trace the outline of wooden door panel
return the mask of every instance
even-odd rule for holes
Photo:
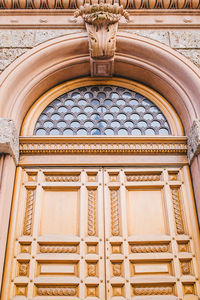
[[[198,275],[199,271],[195,272],[197,265],[197,261],[195,257],[193,245],[193,228],[189,225],[188,204],[188,196],[185,189],[184,170],[173,168],[166,169],[144,168],[125,168],[121,169],[111,168],[106,168],[105,173],[105,213],[107,222],[105,223],[106,247],[106,271],[107,295],[108,299],[115,299],[115,297],[123,299],[197,299],[199,294],[199,282]],[[194,240],[198,240],[197,234]]]
[[[169,299],[197,300],[200,293],[199,286],[199,233],[196,222],[189,178],[187,167],[179,168],[149,168],[64,168],[18,169],[15,188],[3,288],[2,299],[24,299],[45,300],[56,299],[121,300]]]
[[[6,267],[2,299],[58,299],[58,296],[62,299],[105,299],[104,235],[103,194],[103,184],[102,169],[58,169],[51,168],[47,169],[20,170],[21,183],[16,188],[14,199],[15,206],[13,211],[10,231],[9,254]]]

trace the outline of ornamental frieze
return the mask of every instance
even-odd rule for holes
[[[96,3],[101,3],[101,0],[90,0],[90,2],[83,0],[0,0],[0,9],[75,9],[87,3],[93,4]],[[119,3],[126,9],[196,9],[200,8],[200,0],[123,0]],[[110,1],[106,0],[105,3],[110,3]]]

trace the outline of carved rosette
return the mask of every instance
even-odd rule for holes
[[[188,150],[188,160],[190,164],[196,155],[197,156],[200,152],[200,120],[195,120],[192,125],[190,131],[188,138],[187,144]]]
[[[123,17],[127,20],[129,20],[129,14],[117,3],[113,5],[104,3],[94,4],[92,5],[86,4],[76,11],[74,15],[76,18],[80,16],[84,19],[89,39],[89,47],[91,59],[91,76],[111,76],[113,71],[113,58],[115,53],[116,45],[116,36],[118,28],[118,23],[121,17]]]
[[[0,118],[0,153],[7,153],[11,155],[14,159],[17,165],[19,158],[19,138],[16,127],[14,121],[13,121],[9,119]]]

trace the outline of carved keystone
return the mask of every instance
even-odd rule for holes
[[[197,156],[200,152],[200,120],[195,120],[192,125],[190,131],[188,138],[187,146],[188,148],[188,160],[190,165],[195,156]]]
[[[117,3],[113,5],[103,3],[91,5],[87,4],[80,7],[80,9],[75,12],[74,17],[76,18],[80,16],[84,19],[89,39],[89,47],[91,59],[90,58],[91,70],[91,76],[111,76],[113,72],[113,67],[114,57],[116,46],[116,36],[118,28],[118,23],[121,17],[123,17],[127,20],[129,20],[129,14],[123,8],[123,6],[119,6]]]
[[[9,119],[0,118],[0,153],[7,153],[11,155],[14,159],[17,165],[19,158],[19,137],[15,126],[14,121],[13,121]]]

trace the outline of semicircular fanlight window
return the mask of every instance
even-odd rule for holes
[[[164,115],[156,105],[148,99],[140,94],[124,88],[113,86],[91,86],[87,87],[82,87],[66,93],[60,96],[49,104],[42,112],[36,124],[34,131],[34,135],[170,135],[171,131],[168,123]]]

